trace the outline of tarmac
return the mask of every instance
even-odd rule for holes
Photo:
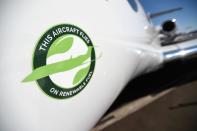
[[[162,91],[172,88],[174,88],[174,90],[145,107],[132,114],[108,127],[101,131],[197,131],[197,67],[197,60],[187,60],[185,61],[177,61],[166,65],[158,71],[142,76],[130,82],[128,85],[108,111],[106,114],[117,109],[121,106],[134,100],[149,94],[153,95],[157,94]]]

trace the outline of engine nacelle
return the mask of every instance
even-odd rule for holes
[[[177,28],[176,19],[171,19],[173,20],[168,20],[163,23],[162,26],[162,31],[165,35],[169,35],[172,36],[176,34]]]

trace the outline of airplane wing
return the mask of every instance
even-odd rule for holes
[[[165,36],[162,38],[161,39],[162,42],[161,45],[164,46],[170,45],[177,44],[184,42],[186,42],[192,40],[197,39],[197,30],[196,30],[189,32],[185,33],[181,33],[175,34],[172,36]]]

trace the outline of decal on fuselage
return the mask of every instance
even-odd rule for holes
[[[62,24],[53,27],[46,32],[42,36],[38,42],[34,52],[33,59],[33,69],[32,73],[27,76],[22,82],[27,82],[36,81],[41,89],[49,96],[55,98],[60,99],[64,99],[72,97],[76,95],[80,92],[86,87],[90,80],[93,74],[95,66],[96,59],[94,47],[92,42],[88,35],[82,30],[78,27],[73,25],[67,24]]]

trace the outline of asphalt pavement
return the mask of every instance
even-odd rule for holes
[[[108,113],[116,109],[125,104],[148,94],[154,95],[164,90],[171,88],[175,88],[176,89],[166,95],[145,107],[132,114],[110,126],[104,129],[103,131],[197,131],[197,60],[191,60],[187,61],[179,61],[165,65],[164,67],[158,71],[142,76],[130,82],[128,85],[108,111]]]

